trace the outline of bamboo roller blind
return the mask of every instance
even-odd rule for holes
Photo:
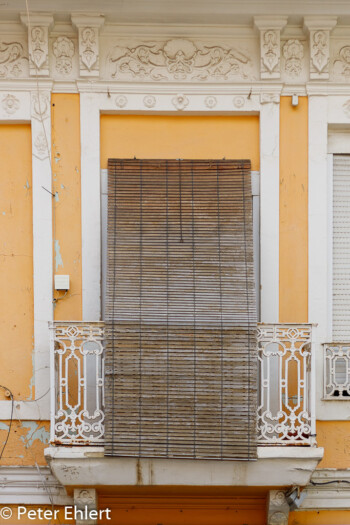
[[[252,199],[249,161],[147,160],[110,159],[108,166],[108,245],[106,319],[106,434],[105,454],[115,456],[233,459],[256,459],[257,373],[256,338],[256,311],[253,266]]]

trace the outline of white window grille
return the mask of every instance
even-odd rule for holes
[[[330,399],[350,401],[350,343],[328,343],[324,345],[324,399]]]

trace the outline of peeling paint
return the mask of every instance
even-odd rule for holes
[[[32,376],[29,384],[30,394],[27,400],[33,400],[33,392],[35,385],[35,359],[34,350],[32,353]],[[33,343],[33,348],[34,346],[34,342]],[[34,336],[32,339],[34,340]]]
[[[64,266],[62,257],[60,251],[60,245],[58,240],[55,240],[55,259],[56,271],[61,265],[62,267]]]
[[[9,426],[2,422],[0,422],[0,430],[4,430],[8,431],[9,430]]]
[[[24,186],[25,189],[30,189],[30,185],[28,180],[27,178],[26,184]]]
[[[6,215],[6,212],[3,211],[2,214],[5,215]]]
[[[61,185],[61,189],[65,189],[65,187],[62,183]]]
[[[59,202],[59,194],[56,190],[55,194],[55,198],[54,196],[56,202]]]
[[[20,438],[23,442],[25,444],[26,448],[31,447],[34,441],[37,440],[41,441],[44,444],[48,444],[50,437],[50,433],[46,430],[44,426],[40,426],[34,421],[26,421],[22,423],[22,427],[29,429],[26,435]]]

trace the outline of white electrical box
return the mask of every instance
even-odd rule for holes
[[[55,275],[54,278],[55,290],[69,290],[70,286],[70,276],[68,275]]]

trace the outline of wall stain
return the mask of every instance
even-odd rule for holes
[[[60,245],[58,240],[55,240],[55,260],[56,270],[58,270],[58,267],[61,266],[63,267],[64,266],[62,257],[60,251]]]
[[[22,423],[22,427],[29,429],[26,435],[20,438],[23,442],[27,448],[32,446],[34,441],[37,440],[41,441],[44,444],[48,444],[50,437],[50,433],[46,430],[44,426],[40,426],[34,421],[26,421]]]

